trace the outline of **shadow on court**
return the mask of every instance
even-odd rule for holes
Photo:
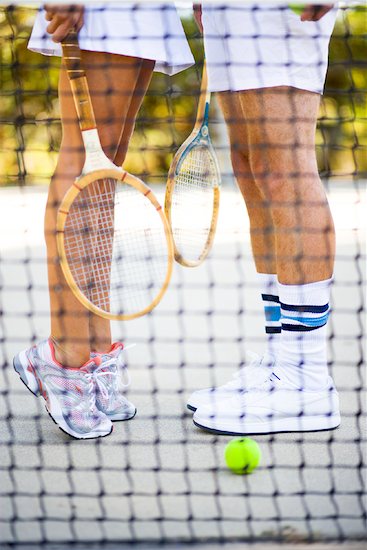
[[[10,365],[14,354],[49,333],[47,282],[42,231],[43,209],[46,195],[44,189],[0,189],[0,277],[2,286],[1,347],[1,409],[0,506],[1,512],[0,535],[3,544],[47,541],[56,544],[41,548],[64,549],[57,543],[108,542],[107,548],[124,547],[115,541],[152,541],[136,548],[154,548],[153,541],[209,541],[206,548],[216,550],[216,541],[258,541],[280,541],[300,544],[304,541],[362,539],[365,535],[366,503],[364,499],[365,428],[364,371],[365,216],[366,196],[363,182],[330,185],[330,199],[336,222],[338,245],[329,339],[330,369],[341,397],[342,427],[329,433],[287,434],[255,437],[262,449],[262,463],[251,476],[234,476],[224,467],[223,450],[228,438],[209,435],[194,427],[185,405],[187,396],[195,389],[225,382],[245,362],[248,349],[260,353],[264,342],[261,305],[251,258],[245,210],[237,192],[224,189],[216,244],[208,262],[193,271],[176,266],[171,286],[160,306],[150,316],[113,326],[115,338],[138,345],[125,353],[133,380],[127,394],[139,410],[133,421],[116,423],[112,435],[99,441],[74,441],[64,434],[50,421],[42,402],[33,397],[23,386]],[[347,542],[348,550],[363,548],[358,543]],[[231,544],[231,550],[243,549],[243,544]],[[177,543],[164,548],[184,548]],[[85,546],[77,544],[72,547],[79,550]],[[314,549],[326,548],[319,544]]]

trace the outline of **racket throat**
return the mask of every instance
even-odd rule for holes
[[[92,172],[96,170],[107,169],[116,169],[116,166],[112,162],[105,154],[102,148],[98,134],[97,129],[91,129],[89,130],[84,130],[82,133],[82,137],[85,149],[86,156],[85,161],[82,172],[82,175]]]

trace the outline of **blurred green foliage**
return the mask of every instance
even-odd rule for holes
[[[61,132],[58,110],[57,90],[59,59],[55,57],[47,57],[28,51],[27,44],[35,15],[35,8],[2,6],[0,10],[0,185],[29,184],[47,183],[55,167]],[[317,133],[317,150],[320,172],[326,176],[366,177],[367,172],[367,158],[366,154],[367,136],[366,114],[367,110],[367,76],[366,7],[341,10],[332,38],[330,50],[330,65]],[[173,154],[191,131],[195,117],[203,52],[201,39],[192,17],[184,17],[184,26],[198,65],[171,78],[156,72],[139,115],[125,165],[127,169],[151,182],[164,180]]]
[[[322,174],[328,175],[353,176],[366,177],[367,171],[367,21],[367,8],[360,6],[352,9],[340,10],[330,45],[329,56],[329,67],[325,89],[325,93],[321,107],[317,135],[319,168]]]

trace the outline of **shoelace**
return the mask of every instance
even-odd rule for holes
[[[95,370],[89,373],[86,373],[85,376],[88,382],[88,390],[91,398],[91,393],[93,394],[93,398],[94,402],[93,405],[95,405],[96,394],[94,390],[96,386],[100,392],[105,399],[108,399],[108,392],[106,389],[105,385],[101,382],[100,377],[104,375],[108,375],[115,374],[110,371],[108,372],[97,372],[103,367],[101,366]]]
[[[246,377],[250,369],[257,368],[261,365],[262,360],[261,356],[260,356],[254,352],[250,351],[247,354],[250,360],[249,364],[243,367],[237,372],[233,375],[233,378],[236,379],[244,377]]]
[[[223,386],[229,389],[233,388],[238,390],[238,385],[241,384],[243,390],[248,389],[262,388],[270,382],[275,382],[271,379],[272,373],[269,368],[272,367],[270,362],[263,364],[263,359],[256,353],[250,351],[246,353],[250,359],[250,363],[239,370],[238,372],[233,375],[233,379]]]
[[[262,390],[274,386],[275,380],[273,379],[273,375],[275,376],[273,372],[269,372],[269,367],[264,367],[260,365],[257,369],[257,375],[246,383],[246,387],[249,389],[255,389]]]
[[[131,381],[128,369],[123,360],[122,353],[136,345],[137,344],[131,344],[123,348],[120,351],[116,356],[111,356],[110,360],[106,360],[96,369],[91,374],[95,383],[103,398],[108,399],[109,395],[105,385],[101,380],[100,377],[105,376],[114,376],[121,388],[127,388],[130,384]],[[113,370],[104,371],[111,366],[117,367]],[[125,380],[123,382],[124,376]]]
[[[94,374],[93,372],[91,373],[87,373],[83,376],[87,381],[89,407],[89,411],[97,411],[96,402],[96,395],[94,389],[95,389],[94,384]]]

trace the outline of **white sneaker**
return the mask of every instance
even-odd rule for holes
[[[105,354],[100,354],[92,353],[91,358],[98,356],[101,358],[101,364],[94,372],[94,377],[96,385],[96,406],[102,412],[112,421],[120,421],[132,419],[136,415],[137,409],[121,392],[122,387],[126,388],[130,384],[130,380],[127,369],[122,358],[122,354],[124,347],[122,343],[118,342],[113,344],[110,352]],[[125,374],[126,382],[122,382],[123,374]]]
[[[249,364],[241,368],[238,372],[233,375],[232,380],[225,384],[220,386],[198,390],[192,393],[188,399],[187,404],[187,408],[192,411],[196,411],[197,408],[213,403],[215,401],[235,396],[236,394],[241,393],[258,381],[258,368],[261,366],[270,368],[269,374],[271,373],[274,361],[270,356],[261,357],[253,352],[248,352],[249,358],[251,359]]]
[[[16,371],[25,385],[34,395],[43,397],[46,402],[46,408],[49,414],[62,431],[77,439],[86,439],[102,437],[111,434],[113,426],[109,418],[96,407],[96,400],[94,374],[101,360],[91,359],[80,368],[70,368],[60,365],[55,358],[54,348],[51,340],[46,340],[20,353],[14,358],[13,364]]]
[[[277,376],[275,366],[271,375],[262,368],[258,367],[258,381],[257,386],[250,388],[231,397],[222,399],[213,398],[211,403],[197,409],[193,417],[194,424],[200,428],[218,434],[233,435],[266,434],[281,432],[293,432],[318,431],[334,429],[340,424],[339,401],[338,394],[329,376],[325,387],[317,391],[302,390],[297,388],[284,379]]]

